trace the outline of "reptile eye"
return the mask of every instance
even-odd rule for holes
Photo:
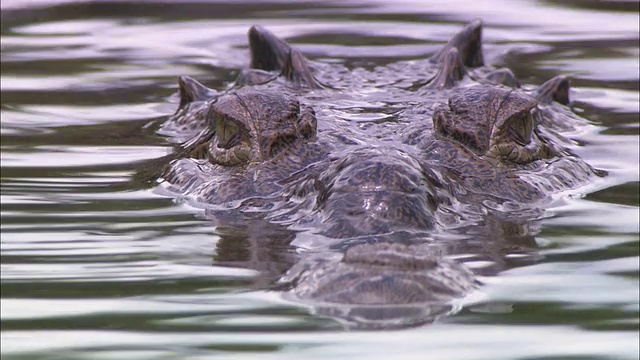
[[[530,143],[533,129],[533,124],[531,112],[527,111],[527,112],[520,113],[515,115],[510,119],[509,128],[509,135],[511,139],[520,145],[524,146]]]
[[[216,135],[218,142],[218,148],[230,149],[232,147],[239,144],[241,136],[241,131],[237,124],[233,121],[225,119],[218,119],[216,126]]]

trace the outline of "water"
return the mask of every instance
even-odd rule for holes
[[[1,116],[2,264],[1,335],[3,359],[120,359],[369,358],[513,359],[637,359],[639,354],[639,185],[638,170],[639,88],[638,1],[527,1],[439,2],[370,0],[342,2],[195,2],[191,3],[2,1],[2,99]],[[594,166],[610,173],[605,179],[557,203],[538,226],[536,260],[520,261],[512,256],[499,276],[487,277],[481,292],[462,302],[458,312],[435,322],[402,330],[348,331],[337,319],[318,315],[315,310],[263,289],[295,261],[295,252],[286,249],[286,236],[257,221],[239,229],[220,226],[204,218],[200,210],[177,202],[131,178],[145,160],[161,157],[171,150],[170,141],[155,133],[154,123],[175,111],[177,76],[188,75],[221,90],[248,62],[246,32],[251,24],[260,24],[288,39],[312,59],[366,67],[428,56],[466,21],[478,17],[484,19],[485,57],[489,64],[510,67],[523,82],[537,85],[560,73],[572,76],[574,103],[597,128],[574,136],[581,145],[577,152]]]

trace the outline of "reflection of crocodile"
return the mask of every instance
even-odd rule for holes
[[[341,306],[380,306],[434,303],[441,306],[449,299],[463,295],[478,285],[472,274],[463,266],[433,251],[433,234],[484,222],[487,216],[499,219],[530,219],[550,195],[585,183],[596,172],[570,151],[571,143],[559,134],[582,121],[565,107],[569,101],[569,80],[559,76],[536,88],[522,89],[510,70],[484,67],[481,45],[481,24],[477,20],[468,25],[428,61],[400,62],[371,70],[355,69],[350,72],[338,65],[311,63],[297,50],[260,27],[252,27],[249,33],[252,68],[243,72],[232,89],[222,93],[209,89],[188,77],[180,78],[180,109],[163,125],[162,132],[185,143],[162,177],[167,186],[185,198],[210,208],[211,214],[235,212],[245,214],[261,213],[264,220],[324,237],[331,246],[346,249],[338,262],[315,256],[304,258],[281,279],[292,286],[296,298],[336,305],[327,313],[338,314]]]

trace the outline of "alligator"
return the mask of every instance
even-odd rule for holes
[[[589,124],[571,111],[569,78],[558,76],[537,87],[521,85],[510,69],[485,66],[482,48],[482,23],[478,20],[469,23],[429,59],[398,62],[370,69],[348,69],[341,65],[312,62],[295,48],[259,25],[249,29],[250,68],[243,70],[229,89],[212,90],[188,76],[179,77],[179,109],[162,125],[160,132],[180,145],[158,181],[176,196],[205,209],[211,218],[225,219],[232,214],[269,223],[326,242],[298,260],[278,281],[292,298],[324,308],[324,313],[361,325],[388,326],[387,318],[419,310],[423,323],[451,310],[446,301],[464,296],[481,286],[474,273],[463,264],[448,257],[462,251],[437,251],[440,235],[497,223],[499,228],[518,224],[518,230],[539,218],[554,195],[580,187],[602,174],[572,152],[573,142],[567,135],[573,128]],[[492,242],[490,232],[484,239]]]

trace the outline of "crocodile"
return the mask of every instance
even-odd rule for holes
[[[186,75],[179,79],[179,108],[163,125],[159,131],[180,144],[159,181],[175,195],[207,209],[212,217],[222,218],[231,213],[251,217],[258,215],[262,220],[326,241],[325,250],[303,258],[283,275],[278,283],[288,285],[289,294],[305,303],[316,303],[335,316],[347,307],[358,307],[377,314],[391,305],[427,308],[437,315],[448,309],[444,302],[466,295],[481,285],[472,272],[463,264],[447,258],[451,254],[432,251],[439,234],[482,225],[487,218],[498,219],[500,224],[531,222],[539,216],[554,194],[579,187],[602,174],[572,152],[573,142],[566,135],[575,127],[589,124],[570,110],[570,79],[560,75],[537,87],[521,85],[510,69],[485,66],[482,48],[482,23],[478,19],[468,24],[428,60],[398,62],[370,69],[347,69],[341,65],[312,62],[295,48],[259,25],[249,29],[250,68],[243,70],[229,89],[212,90]]]

